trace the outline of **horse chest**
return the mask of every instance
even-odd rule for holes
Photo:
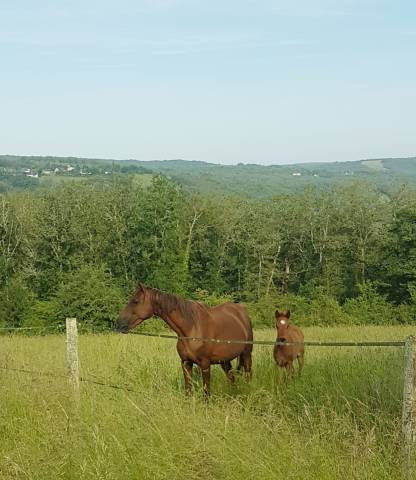
[[[184,341],[182,340],[177,342],[177,349],[178,353],[182,360],[190,360],[196,363],[200,357],[203,356],[206,346],[203,342],[197,341]]]
[[[289,361],[293,361],[296,357],[296,352],[293,346],[289,346],[276,345],[274,348],[274,357],[279,366],[285,366]]]

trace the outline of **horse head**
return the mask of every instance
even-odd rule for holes
[[[290,310],[283,311],[279,311],[278,308],[275,312],[276,326],[278,337],[284,338],[286,329],[289,327]]]
[[[143,321],[151,317],[154,313],[154,311],[151,296],[145,287],[140,283],[136,291],[130,299],[127,305],[120,313],[116,321],[116,330],[122,333],[126,333],[138,325]]]

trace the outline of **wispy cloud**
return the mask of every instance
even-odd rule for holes
[[[310,46],[316,43],[309,40],[303,39],[290,38],[277,40],[264,35],[221,32],[215,32],[211,34],[197,35],[167,36],[163,38],[154,38],[135,36],[116,36],[99,32],[70,32],[66,31],[56,32],[35,31],[30,34],[3,31],[0,34],[0,47],[7,48],[14,47],[35,49],[39,55],[51,55],[55,52],[63,53],[66,49],[70,51],[74,49],[80,50],[87,49],[98,51],[105,50],[109,53],[124,55],[135,54],[156,55],[179,55],[240,49],[275,48],[283,48],[296,49]]]
[[[190,43],[186,46],[179,47],[172,43],[168,43],[165,48],[153,49],[149,51],[150,55],[158,56],[181,55],[204,53],[224,52],[232,50],[244,50],[246,51],[256,49],[283,49],[285,50],[309,45],[313,44],[305,41],[296,41],[298,40],[277,42],[257,41],[253,40],[253,41],[230,43],[196,43],[194,44]]]

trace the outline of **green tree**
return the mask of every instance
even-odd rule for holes
[[[379,271],[383,276],[385,280],[385,286],[390,299],[397,303],[409,302],[411,299],[411,294],[413,286],[416,282],[416,206],[400,209],[402,210],[398,211],[392,224],[389,230],[387,240],[383,243],[381,255],[380,255],[383,267]]]
[[[6,285],[0,290],[0,317],[2,325],[9,327],[21,327],[23,324],[25,316],[34,299],[34,295],[33,294],[20,277],[11,277],[8,280]]]
[[[111,274],[106,270],[104,266],[98,266],[84,265],[79,270],[64,274],[62,283],[59,286],[55,298],[57,309],[57,315],[62,321],[67,317],[76,317],[82,326],[89,328],[94,327],[110,328],[119,312],[126,302],[126,297],[123,291],[117,286],[115,281]]]

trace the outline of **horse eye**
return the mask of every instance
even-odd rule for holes
[[[134,299],[133,298],[132,303],[137,304],[140,302],[136,299]]]

